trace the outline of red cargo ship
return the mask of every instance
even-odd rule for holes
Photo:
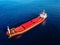
[[[44,22],[47,17],[47,15],[44,10],[43,10],[40,15],[40,16],[37,17],[21,25],[15,28],[8,29],[10,28],[8,26],[7,29],[8,31],[6,33],[10,38],[18,35],[22,35],[24,33],[28,31],[32,28],[33,28],[38,25]]]

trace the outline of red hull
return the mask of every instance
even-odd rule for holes
[[[22,34],[28,31],[32,28],[40,24],[45,21],[45,18],[42,18],[39,16],[35,18],[19,26],[15,28],[12,28],[13,30],[12,29],[10,34],[9,35],[8,30],[6,34],[11,37],[15,37],[14,36]],[[14,29],[14,34],[13,32]]]

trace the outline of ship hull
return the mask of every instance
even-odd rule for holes
[[[16,27],[14,31],[16,32],[12,34],[7,33],[9,32],[7,31],[6,33],[10,38],[18,35],[21,35],[26,32],[38,25],[42,23],[46,20],[46,18],[42,18],[39,16],[35,18],[21,25],[17,27]]]

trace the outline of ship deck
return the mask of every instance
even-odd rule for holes
[[[6,34],[9,35],[10,37],[14,37],[13,36],[22,34],[26,32],[32,28],[43,22],[45,19],[40,17],[39,15],[38,17],[31,20],[19,26],[14,29],[15,33],[11,34]]]

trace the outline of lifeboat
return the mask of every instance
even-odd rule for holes
[[[7,28],[8,31],[6,33],[9,37],[10,38],[15,37],[13,36],[21,35],[26,32],[38,25],[42,23],[46,20],[47,16],[47,13],[45,13],[45,10],[43,10],[38,17],[35,18],[21,25],[17,27],[13,28],[10,29],[8,25]]]

